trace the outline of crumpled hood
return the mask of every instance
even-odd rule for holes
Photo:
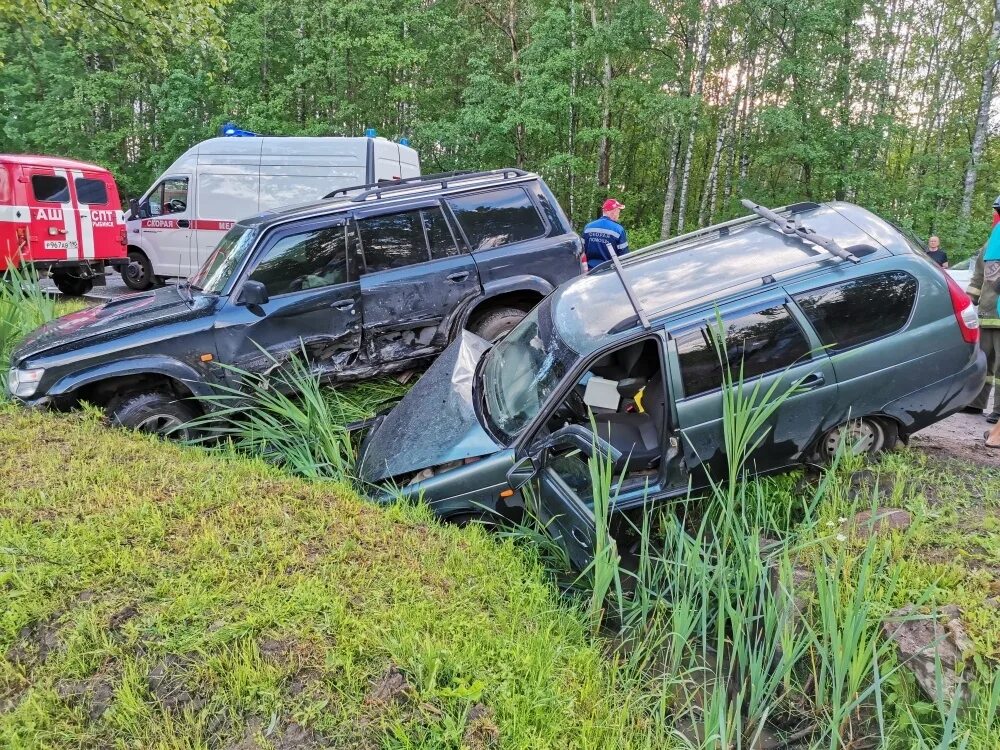
[[[124,332],[198,315],[193,309],[201,305],[189,303],[174,286],[168,286],[149,292],[132,295],[61,317],[42,326],[28,336],[12,355],[12,363],[57,348],[72,348],[96,338],[110,338],[120,335]]]
[[[440,355],[409,392],[369,435],[361,447],[358,469],[362,479],[374,482],[450,462],[490,454],[502,448],[483,428],[476,414],[473,398],[473,385],[476,366],[490,345],[480,337],[463,330],[453,343]]]

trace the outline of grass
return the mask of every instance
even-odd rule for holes
[[[497,731],[501,747],[662,747],[670,745],[605,661],[581,618],[559,602],[537,566],[510,542],[499,542],[479,529],[440,526],[419,507],[378,508],[362,501],[344,484],[295,480],[259,460],[221,456],[103,427],[95,412],[60,415],[30,413],[7,406],[0,408],[0,578],[5,604],[0,616],[0,746],[8,748],[121,746],[171,748],[227,747],[249,735],[273,744],[309,737],[333,747],[428,747],[491,747]]]

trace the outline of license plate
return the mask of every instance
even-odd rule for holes
[[[44,242],[44,250],[78,250],[78,242],[65,240],[60,241],[48,240]]]

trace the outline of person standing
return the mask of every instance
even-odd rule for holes
[[[611,259],[609,247],[619,256],[626,254],[629,250],[626,229],[619,223],[620,213],[625,206],[613,198],[609,198],[603,202],[601,217],[587,224],[582,233],[588,269],[589,270]]]
[[[988,406],[991,390],[993,395],[993,410],[987,417],[988,423],[995,424],[1000,420],[1000,313],[997,308],[1000,295],[1000,231],[996,228],[1000,217],[1000,197],[994,202],[994,227],[987,242],[976,258],[972,278],[966,291],[977,306],[980,328],[980,346],[987,358],[987,379],[979,395],[965,410],[976,413],[983,413]]]
[[[931,236],[928,241],[928,256],[938,265],[944,269],[949,269],[948,257],[944,251],[940,249],[940,241],[938,236]]]

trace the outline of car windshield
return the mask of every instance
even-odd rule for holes
[[[526,427],[537,414],[549,396],[580,356],[558,337],[551,323],[551,305],[547,300],[534,309],[503,339],[488,352],[480,376],[480,386],[485,412],[492,428],[510,440]]]
[[[249,250],[257,233],[257,227],[236,224],[225,235],[197,274],[190,279],[192,288],[201,290],[210,294],[220,294],[233,273],[239,266]]]

